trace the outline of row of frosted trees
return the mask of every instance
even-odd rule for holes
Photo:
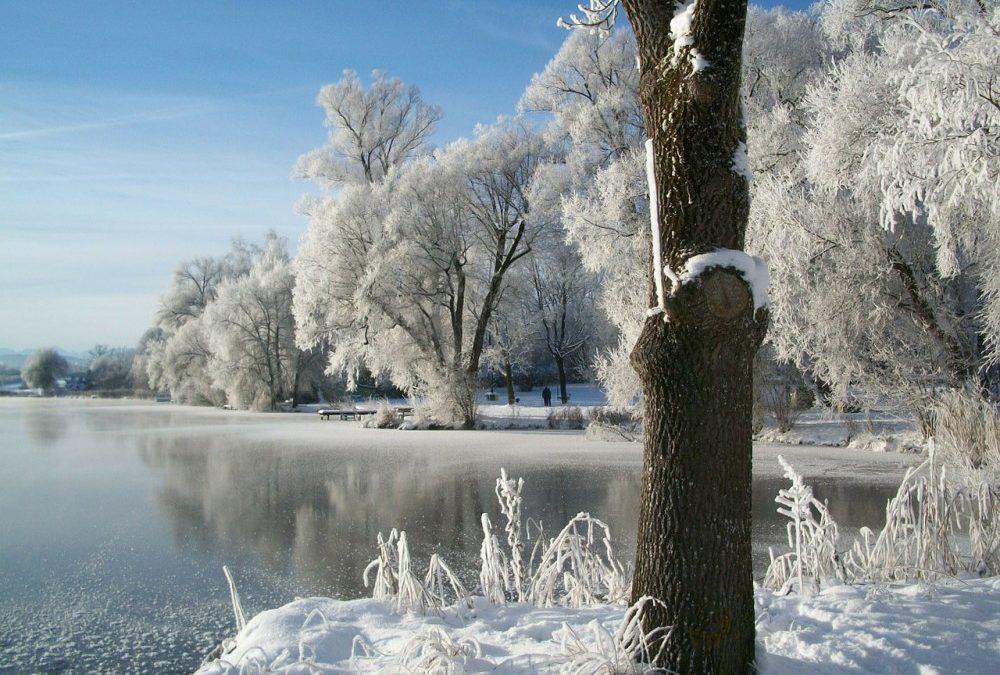
[[[294,318],[291,311],[294,283],[292,264],[284,241],[271,233],[261,247],[236,241],[229,253],[220,257],[200,257],[178,266],[157,315],[157,325],[145,333],[138,347],[133,367],[140,388],[168,392],[179,402],[268,410],[289,399],[293,404],[301,394],[313,390],[323,375],[323,354],[296,346]]]
[[[293,262],[276,237],[257,250],[242,245],[222,259],[197,259],[182,267],[164,301],[156,329],[139,351],[151,383],[184,400],[262,407],[292,396],[326,370],[352,381],[358,373],[376,373],[428,401],[436,417],[470,425],[485,369],[503,374],[513,398],[513,376],[533,349],[546,352],[565,384],[568,364],[585,352],[614,404],[634,405],[641,387],[627,359],[647,317],[646,274],[640,263],[649,257],[649,203],[635,38],[629,30],[571,32],[557,55],[529,84],[514,116],[478,130],[475,137],[434,149],[427,144],[442,111],[422,100],[417,89],[376,72],[368,86],[351,72],[319,94],[329,133],[327,144],[301,158],[295,173],[318,184],[323,194],[300,203],[309,225]],[[772,272],[770,345],[778,359],[798,365],[833,399],[884,395],[913,405],[918,414],[941,389],[966,387],[996,398],[1000,281],[997,270],[1000,83],[997,9],[973,0],[908,3],[831,0],[811,13],[750,9],[743,49],[743,84],[749,150],[733,164],[754,177],[746,248],[768,260]]]

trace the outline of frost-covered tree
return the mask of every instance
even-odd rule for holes
[[[483,366],[489,369],[500,373],[506,390],[506,400],[509,405],[514,405],[517,401],[515,390],[515,376],[531,373],[538,364],[537,353],[534,342],[534,315],[526,301],[525,292],[529,287],[524,266],[509,277],[510,286],[495,309],[486,338],[482,359]]]
[[[157,326],[161,331],[161,338],[148,346],[144,359],[150,388],[159,391],[170,391],[174,399],[182,403],[220,405],[225,402],[224,393],[212,383],[208,367],[211,351],[204,325],[204,313],[216,297],[218,289],[225,279],[243,274],[249,269],[253,248],[240,240],[235,240],[231,252],[221,257],[200,257],[181,263],[173,275],[170,287],[161,300],[161,305],[157,315]]]
[[[56,380],[66,374],[69,370],[69,365],[65,358],[54,348],[48,347],[38,349],[29,355],[21,369],[21,377],[29,387],[41,389],[47,393],[51,392],[56,384]]]
[[[290,398],[295,404],[299,393],[305,385],[314,383],[318,358],[315,354],[299,350],[295,343],[295,327],[292,306],[294,279],[285,241],[271,233],[258,253],[249,273],[223,281],[217,290],[216,298],[206,310],[205,319],[211,353],[207,364],[214,384],[225,392],[229,404],[241,408],[273,410],[278,402]]]
[[[132,368],[135,352],[133,348],[121,347],[112,348],[105,345],[96,345],[90,352],[90,360],[88,366],[89,377],[94,387],[103,390],[124,390],[131,389],[133,385]]]
[[[391,171],[381,183],[348,189],[323,204],[313,217],[297,263],[301,282],[296,291],[296,311],[304,340],[327,340],[332,346],[331,369],[349,373],[362,363],[375,373],[388,373],[397,385],[428,397],[441,421],[473,424],[474,396],[491,321],[506,289],[509,270],[526,254],[542,224],[532,220],[526,193],[535,169],[546,158],[543,140],[528,128],[508,121],[480,130],[473,141],[459,141],[430,157],[424,157]]]
[[[372,331],[368,314],[356,310],[370,289],[365,276],[387,212],[382,181],[396,166],[428,153],[426,142],[440,116],[440,108],[423,102],[418,89],[375,71],[371,87],[366,89],[355,74],[347,70],[340,82],[323,88],[317,102],[326,110],[326,123],[330,131],[327,145],[301,157],[295,169],[298,176],[313,180],[323,189],[337,191],[322,198],[304,199],[298,208],[310,222],[294,262],[296,285],[293,305],[299,346],[306,350],[330,349],[329,371],[347,373],[350,385],[364,364],[364,356]]]
[[[146,330],[140,338],[134,352],[131,368],[131,374],[134,392],[141,396],[154,394],[154,388],[150,381],[151,377],[149,370],[151,360],[162,344],[164,337],[164,330],[157,325]]]
[[[327,145],[301,157],[296,166],[296,173],[329,188],[351,183],[375,183],[383,179],[392,167],[402,163],[424,151],[427,138],[432,134],[441,116],[440,108],[424,102],[417,87],[407,86],[397,78],[388,78],[380,71],[373,71],[370,86],[366,87],[355,72],[347,70],[340,81],[322,88],[316,102],[325,109],[326,125],[330,130]]]
[[[600,278],[586,270],[575,248],[562,241],[560,231],[556,237],[552,237],[532,255],[529,261],[531,276],[531,308],[540,338],[556,367],[559,389],[559,400],[565,403],[569,400],[567,389],[567,368],[574,356],[578,355],[587,343],[597,336],[600,321],[594,310]]]
[[[148,369],[151,384],[157,391],[169,391],[173,400],[183,404],[220,406],[227,402],[225,392],[215,384],[208,369],[213,353],[204,314],[186,322],[170,334],[152,351]]]
[[[548,193],[535,200],[558,214],[564,224],[566,238],[579,248],[585,267],[603,278],[599,303],[621,336],[617,345],[597,355],[596,372],[612,403],[625,407],[635,403],[640,387],[627,355],[641,328],[645,299],[641,289],[644,283],[643,270],[620,262],[646,256],[648,248],[648,203],[642,146],[644,140],[643,121],[639,103],[638,69],[634,34],[625,28],[609,31],[571,31],[556,56],[534,77],[518,105],[522,112],[544,112],[552,115],[547,134],[550,142],[565,146],[565,164],[547,168],[536,184],[545,185]]]
[[[647,607],[643,628],[667,630],[643,656],[675,672],[751,672],[755,654],[750,537],[752,363],[768,322],[758,261],[742,252],[749,205],[749,186],[740,97],[742,47],[747,5],[745,0],[693,0],[686,5],[642,0],[621,0],[634,30],[638,47],[641,106],[645,122],[652,250],[642,259],[647,276],[647,313],[631,359],[642,381],[645,428],[643,481],[632,600],[649,595],[661,602]],[[619,4],[613,0],[594,0],[581,22],[601,25],[613,19]]]
[[[891,395],[926,411],[926,399],[939,387],[973,386],[996,396],[995,348],[997,301],[997,233],[1000,153],[996,63],[1000,55],[997,12],[974,2],[878,3],[831,1],[820,17],[830,43],[841,49],[832,67],[809,91],[801,105],[804,130],[797,139],[799,146],[774,170],[757,177],[751,229],[753,246],[771,259],[775,285],[772,340],[781,358],[793,360],[834,385],[842,397],[853,383],[869,394]]]
[[[765,9],[751,7],[748,12],[744,43],[743,68],[743,95],[747,126],[749,163],[755,177],[775,174],[797,164],[802,146],[801,139],[805,129],[807,114],[804,104],[807,91],[827,71],[830,59],[834,54],[822,29],[817,15],[813,13],[788,11],[780,7]]]
[[[160,308],[157,315],[157,324],[168,330],[176,329],[189,320],[199,317],[205,310],[209,303],[214,300],[217,287],[228,273],[225,259],[203,256],[183,263],[175,270],[171,287],[161,300]]]
[[[295,328],[292,311],[294,278],[285,242],[272,233],[260,247],[236,239],[230,252],[219,258],[202,257],[180,265],[162,302],[157,325],[143,337],[132,369],[144,371],[143,389],[168,392],[181,403],[219,405],[225,403],[242,408],[272,409],[276,403],[289,397],[296,401],[301,393],[313,390],[321,378],[323,349],[300,350],[295,344]]]

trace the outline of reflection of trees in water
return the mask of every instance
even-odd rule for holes
[[[886,501],[896,494],[896,487],[891,485],[862,483],[806,478],[806,484],[812,486],[815,498],[826,502],[831,516],[839,526],[853,529],[866,526],[876,529],[884,525]],[[755,522],[780,527],[783,533],[787,519],[775,513],[778,506],[774,500],[779,490],[789,486],[789,481],[775,478],[755,481],[753,488],[753,517]]]
[[[69,429],[69,422],[65,413],[54,406],[47,405],[41,406],[30,405],[25,407],[23,420],[25,430],[28,437],[37,444],[43,446],[53,445],[65,437]]]
[[[814,494],[821,501],[826,500],[831,515],[838,524],[853,528],[867,526],[877,531],[885,524],[885,510],[887,501],[896,494],[897,486],[857,484],[831,481],[815,481]]]
[[[503,527],[492,488],[500,468],[473,464],[439,464],[431,455],[392,452],[338,453],[306,450],[285,451],[238,439],[206,435],[196,437],[172,436],[146,438],[143,455],[151,465],[164,469],[158,497],[178,545],[214,553],[220,550],[234,565],[253,554],[272,570],[293,570],[301,592],[320,592],[351,597],[363,594],[361,572],[374,555],[376,534],[397,527],[407,531],[418,570],[434,552],[440,553],[472,583],[471,568],[477,567],[481,533],[479,515],[488,512],[497,527]],[[510,473],[526,477],[524,513],[544,522],[548,537],[579,511],[586,511],[611,522],[614,533],[617,523],[629,523],[629,541],[634,540],[638,477],[605,471],[527,466]]]
[[[441,553],[474,586],[481,538],[480,513],[489,513],[497,530],[504,526],[493,491],[499,467],[486,462],[450,463],[423,452],[360,451],[356,452],[277,448],[272,444],[212,430],[199,433],[144,436],[142,453],[148,464],[163,469],[158,498],[179,547],[197,550],[239,566],[257,560],[268,569],[295,577],[296,591],[354,597],[366,594],[361,584],[361,572],[374,555],[376,535],[396,527],[407,531],[418,573],[433,552]],[[542,521],[549,538],[579,511],[587,511],[610,524],[621,559],[630,560],[634,550],[640,477],[635,469],[594,466],[556,467],[534,464],[508,466],[510,475],[525,477],[523,514]],[[881,524],[883,504],[892,489],[815,481],[818,497],[829,499],[832,514],[844,528]],[[784,542],[784,520],[776,514],[775,494],[787,481],[770,479],[755,481],[753,499],[754,537],[760,564],[766,559],[766,545]]]

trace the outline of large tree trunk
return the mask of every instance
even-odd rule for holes
[[[748,284],[731,268],[716,268],[679,287],[661,275],[655,260],[680,273],[689,257],[719,248],[742,250],[748,211],[748,183],[733,161],[745,137],[740,108],[740,64],[747,0],[698,0],[690,32],[693,42],[675,51],[670,24],[678,5],[670,1],[622,0],[636,34],[640,58],[640,94],[647,132],[650,136],[658,231],[650,289],[650,305],[665,310],[649,317],[630,357],[643,383],[645,424],[644,466],[632,601],[649,595],[663,603],[647,607],[643,628],[669,627],[670,631],[644,658],[679,673],[750,673],[754,657],[754,616],[751,563],[751,460],[752,362],[766,326],[766,311],[755,312]],[[695,73],[691,51],[696,50],[710,65]]]

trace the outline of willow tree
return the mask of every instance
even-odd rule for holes
[[[645,435],[643,479],[632,601],[648,595],[658,600],[645,612],[644,629],[667,628],[645,657],[672,671],[686,673],[731,673],[752,671],[754,654],[754,619],[751,560],[751,430],[752,362],[766,329],[766,269],[763,262],[742,252],[748,214],[749,175],[740,98],[741,55],[747,0],[693,0],[686,4],[660,0],[621,0],[636,35],[640,70],[640,99],[645,123],[651,226],[649,309],[630,359],[643,384]],[[570,22],[596,27],[613,23],[619,0],[592,0],[583,17]]]

